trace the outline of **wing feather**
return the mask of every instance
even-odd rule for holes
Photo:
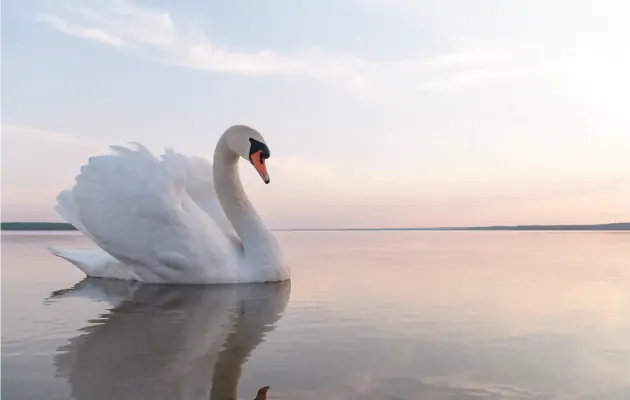
[[[117,259],[135,269],[135,273],[144,281],[193,283],[205,281],[228,281],[236,279],[238,259],[238,250],[232,237],[227,233],[223,222],[216,222],[217,213],[211,214],[200,206],[187,192],[188,171],[199,164],[166,162],[155,157],[143,146],[138,145],[136,150],[114,145],[115,154],[92,157],[81,169],[72,192],[74,208],[64,207],[65,215],[70,215],[69,222],[79,224],[84,232],[104,250]],[[209,201],[213,195],[208,189],[202,198]]]

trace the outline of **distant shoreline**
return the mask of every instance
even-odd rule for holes
[[[1,222],[1,230],[4,231],[77,231],[77,229],[72,225],[68,223],[44,222]]]
[[[299,229],[271,229],[275,231],[384,231],[630,231],[630,222],[623,222],[621,223],[595,224],[587,225],[532,225],[498,226],[458,227],[420,227],[398,228],[317,228],[307,229],[303,228]],[[71,224],[66,223],[48,222],[1,222],[1,231],[77,231]]]
[[[467,227],[431,227],[387,228],[333,228],[327,229],[323,228],[301,229],[272,229],[275,231],[365,231],[630,231],[630,223],[611,223],[609,224],[577,225],[527,225],[505,226],[489,226]]]

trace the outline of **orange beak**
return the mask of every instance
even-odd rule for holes
[[[264,158],[261,158],[262,151],[258,151],[251,154],[250,159],[255,168],[265,183],[268,184],[270,180],[266,167]]]

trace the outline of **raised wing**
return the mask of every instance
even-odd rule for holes
[[[132,268],[142,281],[193,283],[208,281],[229,281],[236,278],[238,259],[238,249],[224,231],[186,192],[186,170],[182,164],[164,164],[141,145],[137,150],[120,147],[112,147],[117,154],[93,157],[82,168],[72,192],[76,215],[88,234],[102,249]]]
[[[63,190],[57,197],[57,204],[55,207],[55,209],[59,215],[90,239],[95,240],[88,231],[80,220],[78,215],[78,211],[74,202],[74,198],[73,194],[71,190]]]

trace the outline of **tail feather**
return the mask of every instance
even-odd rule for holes
[[[94,266],[91,262],[94,258],[96,250],[70,250],[62,249],[55,247],[48,247],[48,249],[52,254],[65,260],[75,265],[88,276],[95,276]]]
[[[139,280],[134,274],[132,268],[123,264],[108,253],[102,249],[94,250],[80,250],[62,249],[54,247],[47,247],[52,254],[65,260],[75,265],[89,277],[110,278],[128,280]]]

